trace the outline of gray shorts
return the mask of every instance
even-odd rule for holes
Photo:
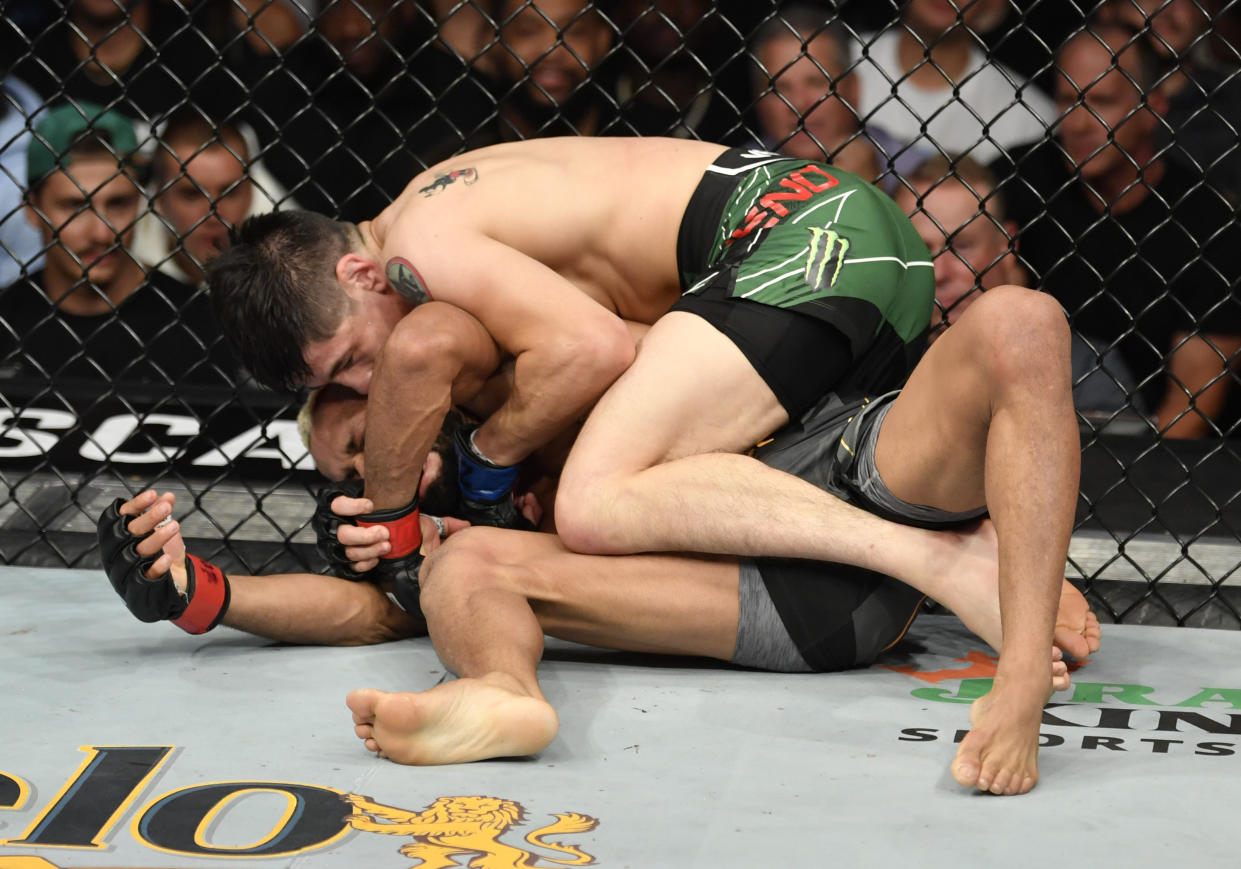
[[[734,663],[765,669],[792,672],[839,670],[871,663],[879,653],[900,639],[918,611],[923,595],[903,583],[877,573],[841,564],[790,559],[742,559],[739,580],[739,623]],[[876,468],[874,454],[880,427],[898,393],[894,392],[871,399],[844,400],[832,394],[754,453],[764,464],[793,474],[865,510],[903,524],[934,528],[956,527],[984,516],[985,508],[960,514],[905,502],[889,492]]]

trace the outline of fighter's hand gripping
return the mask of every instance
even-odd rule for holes
[[[524,515],[515,501],[513,491],[519,472],[519,466],[499,466],[480,453],[474,442],[475,426],[461,426],[454,432],[454,444],[458,462],[458,476],[462,505],[462,517],[472,524],[531,531],[536,528]]]
[[[155,492],[149,490],[128,501],[118,498],[105,508],[98,521],[97,534],[103,567],[112,585],[132,613],[143,622],[167,620],[191,634],[206,633],[218,624],[229,607],[230,591],[227,576],[216,566],[185,552],[179,525],[170,519],[174,496],[167,493],[157,497]]]
[[[361,481],[345,481],[340,483],[331,483],[320,488],[316,494],[316,508],[312,516],[312,525],[315,531],[317,550],[328,561],[330,572],[335,576],[354,581],[371,579],[368,570],[360,570],[347,552],[346,546],[340,539],[339,533],[342,526],[357,525],[357,516],[334,512],[332,505],[340,495],[350,499],[360,499],[364,488]]]

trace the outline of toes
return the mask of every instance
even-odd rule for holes
[[[963,742],[953,763],[951,770],[955,780],[961,785],[967,787],[972,787],[979,783],[980,769],[979,761],[976,755],[966,750],[967,744]]]
[[[360,723],[355,726],[355,734],[360,738],[365,740],[372,737],[374,729],[372,724],[366,723]]]

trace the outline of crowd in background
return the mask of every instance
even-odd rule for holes
[[[132,380],[174,388],[243,383],[204,305],[203,267],[245,216],[274,208],[310,208],[351,222],[375,216],[419,171],[464,150],[542,135],[677,136],[769,149],[832,163],[876,182],[910,214],[935,258],[938,310],[931,340],[985,290],[1006,282],[1035,286],[1060,300],[1073,326],[1075,393],[1083,419],[1182,438],[1232,432],[1241,400],[1233,381],[1241,348],[1241,240],[1235,217],[1241,181],[1241,86],[1236,15],[1222,0],[1106,0],[1084,4],[1003,0],[935,0],[718,4],[696,0],[70,0],[63,5],[9,0],[0,41],[5,59],[0,130],[0,377],[35,379],[66,389],[83,379]]]

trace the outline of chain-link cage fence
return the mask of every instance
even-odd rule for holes
[[[986,288],[1007,282],[1036,286],[1061,300],[1074,331],[1074,374],[1083,448],[1082,492],[1068,573],[1088,587],[1103,619],[1239,627],[1241,610],[1231,594],[1241,525],[1235,377],[1241,318],[1235,293],[1241,266],[1234,207],[1241,180],[1238,13],[1225,0],[909,0],[905,2],[710,3],[705,0],[317,0],[11,0],[4,6],[4,97],[0,108],[0,474],[0,563],[93,567],[94,519],[110,499],[151,486],[174,491],[190,549],[250,574],[319,567],[308,523],[318,479],[294,420],[301,400],[261,389],[236,365],[211,316],[201,269],[243,217],[271,209],[310,208],[350,222],[373,218],[420,170],[466,149],[543,135],[673,136],[772,149],[866,173],[911,215],[936,257],[937,309],[932,338]]]

